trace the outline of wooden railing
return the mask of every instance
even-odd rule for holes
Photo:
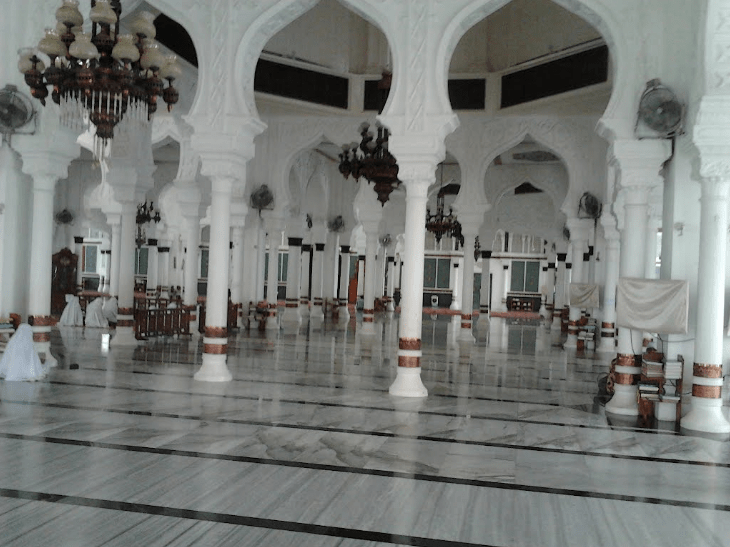
[[[243,305],[239,303],[234,303],[228,300],[227,325],[228,333],[237,327],[238,322],[237,321],[239,310]],[[204,334],[206,315],[206,297],[198,297],[198,303],[200,304],[199,319],[199,333]]]
[[[152,337],[161,336],[190,335],[190,315],[195,312],[197,306],[185,306],[178,300],[174,301],[174,307],[167,307],[171,304],[169,299],[153,298],[138,296],[135,300],[135,307],[134,311],[135,319],[135,337],[142,340]]]

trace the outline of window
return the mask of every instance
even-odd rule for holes
[[[148,262],[149,248],[145,247],[142,247],[135,250],[135,275],[147,276],[148,271]]]
[[[279,260],[278,269],[278,283],[284,283],[287,281],[288,267],[288,253],[281,252],[278,256],[278,262]]]
[[[208,275],[209,253],[209,249],[204,248],[201,249],[200,262],[200,278],[207,279]]]
[[[448,289],[450,285],[450,280],[451,260],[447,258],[424,258],[424,288],[437,289]]]
[[[539,286],[539,279],[540,265],[539,261],[523,261],[513,260],[511,267],[511,279],[510,290],[514,292],[538,292]]]

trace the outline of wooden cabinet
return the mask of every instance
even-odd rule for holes
[[[78,263],[78,255],[74,254],[70,249],[65,248],[52,256],[51,302],[51,315],[61,315],[66,305],[65,295],[78,293],[76,284]]]

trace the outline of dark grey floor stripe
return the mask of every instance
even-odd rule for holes
[[[730,505],[691,501],[598,492],[502,482],[439,476],[420,473],[358,468],[328,464],[320,464],[297,461],[278,460],[255,457],[200,452],[119,444],[96,441],[88,441],[16,434],[2,434],[2,436],[19,440],[96,448],[170,456],[176,456],[229,461],[305,469],[362,475],[404,479],[506,490],[570,496],[603,500],[619,501],[730,512]]]
[[[271,519],[178,508],[147,504],[126,502],[21,490],[0,488],[0,496],[10,498],[112,510],[151,515],[220,523],[282,531],[288,531],[316,535],[404,545],[427,547],[497,547],[493,545],[471,543],[397,534],[389,534],[383,532]]]
[[[518,418],[510,418],[499,416],[491,416],[487,414],[470,414],[470,419],[479,419],[553,426],[560,427],[571,427],[585,429],[623,431],[656,435],[662,435],[679,436],[678,432],[671,430],[663,430],[624,426],[608,425],[575,424],[536,420],[526,420]],[[214,397],[228,399],[263,401],[273,401],[272,397],[263,397],[227,394],[215,394],[133,387],[58,381],[58,380],[48,382],[52,384],[79,387],[89,387],[103,389],[113,389],[142,392],[205,397]],[[279,403],[316,405],[329,407],[371,410],[391,411],[394,409],[374,406],[318,401],[313,401],[290,399],[275,399]],[[418,414],[449,417],[465,417],[462,414],[421,410],[405,410],[401,412],[412,412]],[[432,401],[440,395],[430,395]],[[576,409],[580,405],[564,408]],[[543,405],[544,403],[531,402],[535,405]],[[510,402],[506,401],[496,400],[496,402]]]

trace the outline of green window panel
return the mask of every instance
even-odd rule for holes
[[[511,278],[510,289],[511,291],[522,292],[525,290],[525,261],[519,261],[513,260],[511,266]]]

